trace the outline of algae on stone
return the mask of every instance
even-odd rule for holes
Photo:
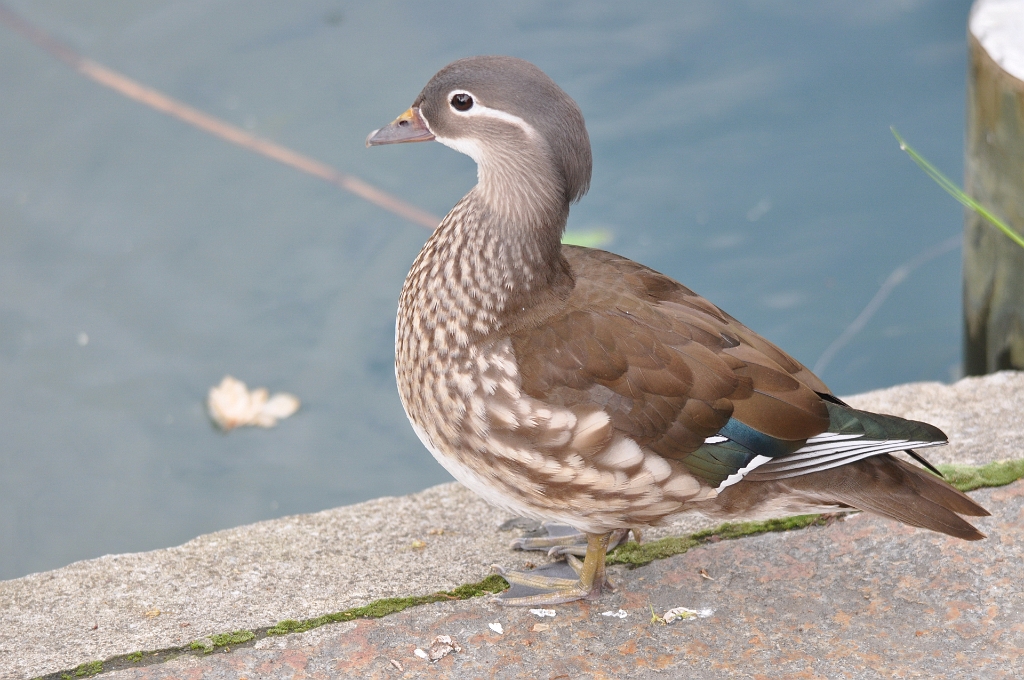
[[[363,606],[300,621],[284,620],[267,630],[267,635],[282,635],[308,631],[330,623],[349,621],[359,618],[379,618],[401,611],[410,607],[444,601],[462,600],[503,591],[508,588],[507,582],[498,575],[492,575],[479,582],[460,586],[450,591],[441,591],[430,595],[380,599]]]
[[[695,546],[718,539],[732,539],[769,532],[785,531],[802,528],[817,524],[825,524],[828,520],[824,515],[801,515],[783,518],[752,522],[726,523],[714,528],[701,531],[683,537],[668,537],[647,543],[627,542],[614,550],[607,556],[607,564],[624,564],[634,567],[643,566],[657,560],[684,553]]]
[[[61,676],[64,680],[72,680],[75,678],[90,677],[98,674],[103,671],[103,661],[93,661],[81,664],[68,673]]]
[[[995,487],[1004,486],[1024,477],[1024,459],[994,462],[979,467],[955,465],[938,465],[939,469],[949,483],[964,492],[986,487]]]
[[[215,634],[195,641],[190,645],[190,649],[207,653],[211,653],[214,649],[232,644],[240,644],[253,639],[257,636],[253,631],[247,630],[237,630],[229,633]]]

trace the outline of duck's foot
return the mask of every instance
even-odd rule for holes
[[[499,604],[515,606],[533,606],[559,604],[584,599],[596,599],[605,589],[614,591],[614,585],[608,580],[605,568],[605,558],[611,538],[610,534],[586,534],[587,546],[583,563],[570,553],[565,554],[566,562],[546,565],[530,572],[512,572],[494,564],[492,568],[510,583],[510,588],[495,599]]]
[[[496,564],[491,568],[510,583],[509,589],[495,598],[496,603],[509,606],[544,606],[565,603],[583,599],[593,599],[599,596],[607,585],[600,587],[593,585],[587,587],[580,578],[571,578],[563,575],[571,570],[565,562],[543,566],[530,572],[507,571]]]
[[[547,535],[532,537],[524,537],[513,540],[510,547],[516,550],[539,551],[547,551],[548,556],[553,558],[564,557],[571,554],[580,557],[585,556],[587,551],[587,535],[566,524],[551,522],[543,522],[540,527]],[[641,537],[639,529],[619,529],[611,532],[607,550],[609,551],[626,541],[631,530],[636,541],[640,542]]]

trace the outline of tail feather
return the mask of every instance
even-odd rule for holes
[[[958,515],[986,516],[990,513],[969,497],[942,480],[917,467],[888,455],[883,455],[865,459],[841,467],[786,480],[792,492],[815,498],[819,502],[838,503],[900,521],[913,526],[925,528],[967,540],[980,540],[986,536]]]
[[[913,486],[923,497],[958,514],[978,517],[989,516],[990,512],[964,493],[960,491],[941,478],[923,471],[917,467],[899,459],[893,459],[897,466],[902,470],[906,484]]]

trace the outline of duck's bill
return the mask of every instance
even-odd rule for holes
[[[389,144],[428,141],[433,140],[434,136],[428,128],[425,121],[419,111],[418,107],[412,107],[407,110],[391,123],[384,127],[370,133],[366,140],[366,147]]]

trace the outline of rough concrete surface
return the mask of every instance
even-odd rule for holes
[[[211,634],[271,625],[285,618],[303,619],[356,606],[384,597],[424,594],[482,579],[493,562],[516,568],[538,557],[508,550],[510,535],[495,530],[506,518],[457,484],[446,484],[407,497],[381,499],[309,515],[289,517],[205,535],[176,548],[86,560],[60,569],[0,583],[0,678],[24,678],[49,673],[118,654],[177,646]],[[1024,456],[1024,373],[1002,373],[947,385],[927,383],[900,386],[849,398],[853,406],[926,420],[946,430],[953,445],[928,451],[932,461],[976,464]],[[711,525],[700,517],[686,517],[648,536],[686,533]],[[471,612],[481,601],[430,607],[422,611]],[[757,538],[736,542],[737,547],[751,545],[750,541],[786,541],[790,538]],[[997,546],[989,540],[978,554],[987,555]],[[581,612],[605,606],[604,602],[582,606]],[[368,622],[360,621],[355,629],[367,630]],[[890,523],[885,531],[899,535]],[[393,616],[378,623],[386,627]]]
[[[990,539],[984,546],[918,530],[866,515],[855,515],[834,525],[709,544],[635,570],[617,570],[619,592],[595,602],[558,606],[554,618],[474,600],[417,607],[382,619],[356,621],[279,639],[264,639],[262,647],[173,660],[165,664],[111,673],[108,677],[126,680],[301,678],[679,678],[1013,678],[1024,673],[1024,481],[1002,488],[973,494],[995,514],[978,522]],[[462,650],[433,662],[416,657],[416,648],[427,650],[437,635],[450,635]],[[658,613],[683,605],[706,615],[665,625],[651,620],[651,607]],[[624,618],[603,615],[622,610]]]

